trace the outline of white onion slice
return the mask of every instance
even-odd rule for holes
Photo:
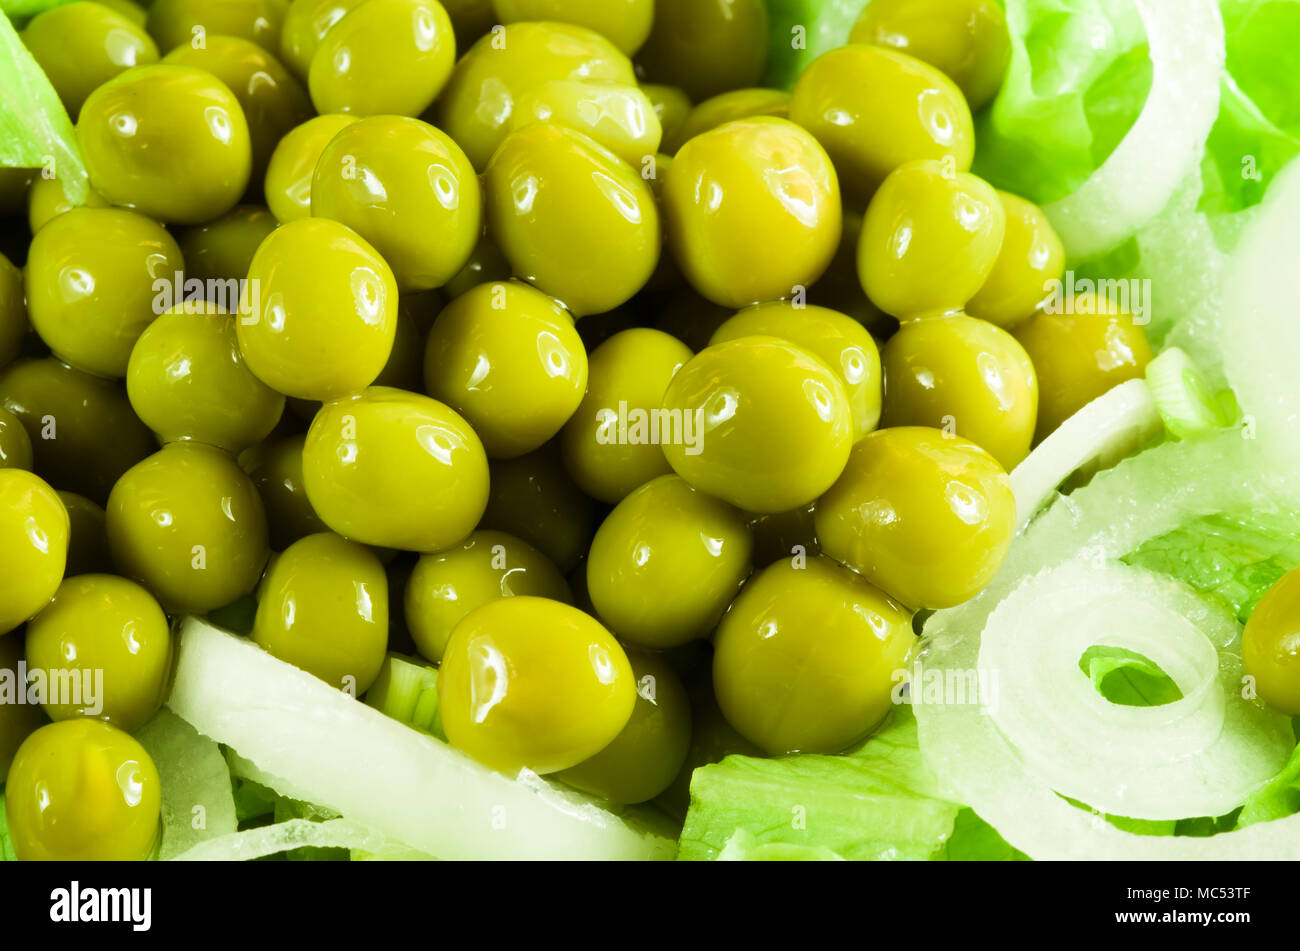
[[[1054,495],[1058,487],[1075,472],[1087,468],[1105,468],[1145,446],[1162,432],[1162,418],[1151,392],[1144,380],[1134,379],[1115,387],[1074,414],[1039,445],[1011,473],[1011,484],[1016,501],[1017,529],[1022,529]]]
[[[1039,574],[1021,585],[993,611],[979,639],[978,665],[984,682],[997,685],[996,703],[988,711],[1002,736],[1039,783],[1108,814],[1150,820],[1225,815],[1279,771],[1295,746],[1289,719],[1241,698],[1239,658],[1227,651],[1239,633],[1236,622],[1172,580],[1114,563],[1071,562]],[[1081,657],[1092,646],[1118,647],[1144,655],[1171,677],[1184,695],[1181,700],[1155,707],[1120,706],[1104,699],[1078,665]]]
[[[1044,208],[1073,258],[1087,258],[1115,248],[1163,210],[1185,177],[1198,165],[1219,108],[1219,83],[1225,57],[1224,27],[1216,0],[1134,0],[1146,30],[1152,69],[1152,85],[1141,112],[1123,140],[1097,170],[1072,194]]]

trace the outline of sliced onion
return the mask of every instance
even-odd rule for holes
[[[1300,236],[1300,160],[1293,160],[1274,180],[1253,221],[1249,224],[1228,264],[1224,296],[1221,343],[1226,374],[1257,437],[1284,470],[1300,472],[1300,371],[1300,329],[1294,284]]]
[[[1149,820],[1225,815],[1279,771],[1295,746],[1289,719],[1240,696],[1240,660],[1227,650],[1239,634],[1236,622],[1179,583],[1117,563],[1075,561],[1028,579],[993,611],[979,638],[978,667],[985,683],[998,685],[989,713],[1000,734],[1039,783],[1109,814]],[[1102,696],[1078,664],[1083,653],[1095,645],[1136,651],[1156,663],[1177,685],[1184,696],[1176,702],[1154,707],[1118,706]]]
[[[1018,529],[1022,528],[1055,494],[1058,487],[1077,471],[1087,468],[1104,468],[1145,446],[1161,432],[1162,422],[1159,410],[1150,390],[1142,380],[1130,380],[1114,388],[1081,409],[1044,440],[1011,474],[1011,482],[1016,501]]]
[[[1163,210],[1187,174],[1199,164],[1219,107],[1219,81],[1225,58],[1224,27],[1216,0],[1134,0],[1146,29],[1153,81],[1141,113],[1123,140],[1086,182],[1070,195],[1044,208],[1073,258],[1085,258],[1100,254],[1122,243]]]
[[[403,850],[369,829],[341,818],[320,822],[296,819],[209,839],[174,857],[176,861],[247,861],[304,847],[331,848],[346,848],[371,855],[386,855],[398,850],[404,859],[429,858],[418,853]]]

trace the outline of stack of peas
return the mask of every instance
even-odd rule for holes
[[[0,706],[0,766],[12,839],[21,858],[143,858],[155,847],[160,803],[158,771],[131,735],[165,700],[174,645],[168,617],[249,615],[248,634],[272,654],[360,697],[385,692],[402,664],[437,665],[441,728],[451,745],[508,774],[526,767],[612,801],[683,809],[691,769],[729,753],[841,752],[879,725],[913,640],[914,613],[962,603],[993,578],[1013,537],[1014,503],[1007,472],[1076,409],[1142,370],[1151,354],[1139,326],[1120,312],[1073,316],[1045,312],[1046,282],[1062,276],[1065,252],[1041,210],[972,176],[973,115],[995,96],[1009,57],[1006,24],[993,0],[873,0],[846,46],[815,60],[791,93],[757,88],[769,47],[762,0],[181,0],[73,2],[32,19],[22,36],[73,117],[93,192],[73,208],[56,177],[3,169],[0,204],[26,202],[28,221],[4,229],[18,267],[0,258],[0,639],[0,667],[104,671],[102,710],[62,703]],[[198,300],[168,300],[158,286],[198,280]]]

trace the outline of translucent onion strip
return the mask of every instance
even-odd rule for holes
[[[992,612],[979,640],[978,664],[987,683],[999,685],[991,716],[999,732],[1039,783],[1109,814],[1151,821],[1227,814],[1282,767],[1294,746],[1289,720],[1241,697],[1239,660],[1226,650],[1238,635],[1237,623],[1178,582],[1116,563],[1070,562],[1027,580]],[[1092,646],[1118,647],[1142,654],[1159,666],[1181,688],[1182,700],[1148,708],[1114,704],[1102,696],[1079,666],[1080,657]]]
[[[1153,73],[1151,88],[1141,113],[1121,143],[1076,192],[1044,208],[1073,258],[1088,258],[1115,248],[1163,210],[1187,174],[1199,164],[1210,131],[1218,114],[1220,77],[1225,57],[1224,27],[1216,0],[1134,0],[1146,30]]]

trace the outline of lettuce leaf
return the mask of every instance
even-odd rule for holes
[[[84,203],[88,194],[88,177],[77,142],[73,125],[49,81],[25,47],[9,19],[0,15],[0,166],[18,168],[43,168],[43,174],[57,175],[70,199],[77,204]]]
[[[845,44],[852,28],[869,0],[768,0],[770,50],[763,85],[783,89],[791,89],[806,66],[822,54]],[[795,29],[800,27],[804,49],[795,48]]]
[[[0,862],[9,861],[18,861],[12,845],[11,839],[8,832],[5,804],[4,786],[0,786]]]
[[[1011,857],[1011,850],[993,830],[960,805],[941,799],[935,779],[922,764],[912,708],[900,704],[876,734],[852,752],[839,756],[804,754],[772,759],[733,755],[716,764],[697,768],[691,783],[691,804],[679,845],[679,860],[714,860],[720,858],[840,858],[848,860],[985,859]]]

